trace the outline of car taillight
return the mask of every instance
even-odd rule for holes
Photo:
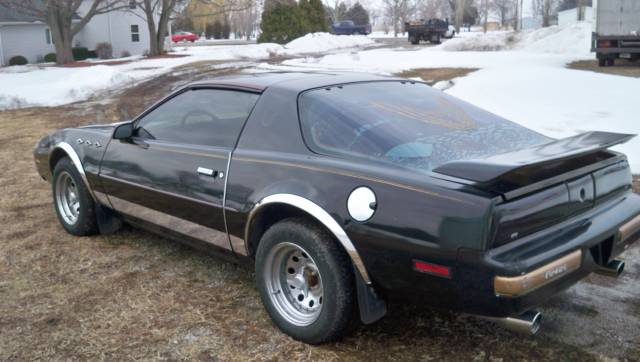
[[[611,47],[611,41],[607,40],[598,40],[598,48],[607,48]]]
[[[423,261],[417,260],[413,260],[413,269],[419,272],[430,274],[441,277],[448,278],[448,279],[452,278],[451,269],[448,267],[440,265],[429,263]]]

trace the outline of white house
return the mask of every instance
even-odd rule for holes
[[[103,42],[111,43],[114,57],[119,57],[126,52],[132,55],[142,54],[149,49],[149,34],[144,12],[132,1],[129,7],[93,17],[73,39],[73,45],[85,47],[93,51],[97,44]],[[7,65],[11,57],[18,55],[24,56],[31,63],[41,62],[46,54],[56,52],[48,25],[17,10],[0,5],[0,65]],[[78,15],[82,16],[91,5],[92,0],[85,0],[78,11]]]

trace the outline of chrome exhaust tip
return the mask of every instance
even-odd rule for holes
[[[505,328],[518,333],[533,335],[537,334],[540,330],[542,319],[542,313],[535,311],[527,311],[520,315],[512,317],[500,318],[495,317],[477,316],[481,319],[493,322],[502,326]]]
[[[596,273],[607,276],[614,277],[618,277],[624,271],[625,263],[624,261],[615,259],[611,261],[605,266],[601,266],[596,272]]]

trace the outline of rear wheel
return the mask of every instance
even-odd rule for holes
[[[69,159],[65,157],[60,160],[54,168],[52,186],[55,210],[59,220],[66,231],[74,235],[81,236],[90,235],[97,232],[97,225],[94,208],[94,202],[79,173],[75,167]]]
[[[348,256],[325,230],[304,219],[288,219],[272,226],[261,238],[256,255],[256,281],[264,305],[275,324],[283,331],[295,339],[312,344],[318,344],[337,339],[342,335],[350,322],[355,307],[354,276]]]
[[[409,40],[411,44],[415,45],[419,44],[419,38],[416,37],[412,35],[412,36],[409,37]]]

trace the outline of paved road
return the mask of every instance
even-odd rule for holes
[[[241,45],[256,44],[256,40],[218,40],[216,41],[202,41],[191,43],[187,42],[175,43],[172,45],[175,47],[187,47],[210,46],[218,46]],[[433,46],[431,43],[423,42],[419,45],[413,45],[408,42],[406,36],[397,35],[399,36],[395,38],[371,38],[375,41],[390,47],[402,47],[419,49],[424,47]]]

